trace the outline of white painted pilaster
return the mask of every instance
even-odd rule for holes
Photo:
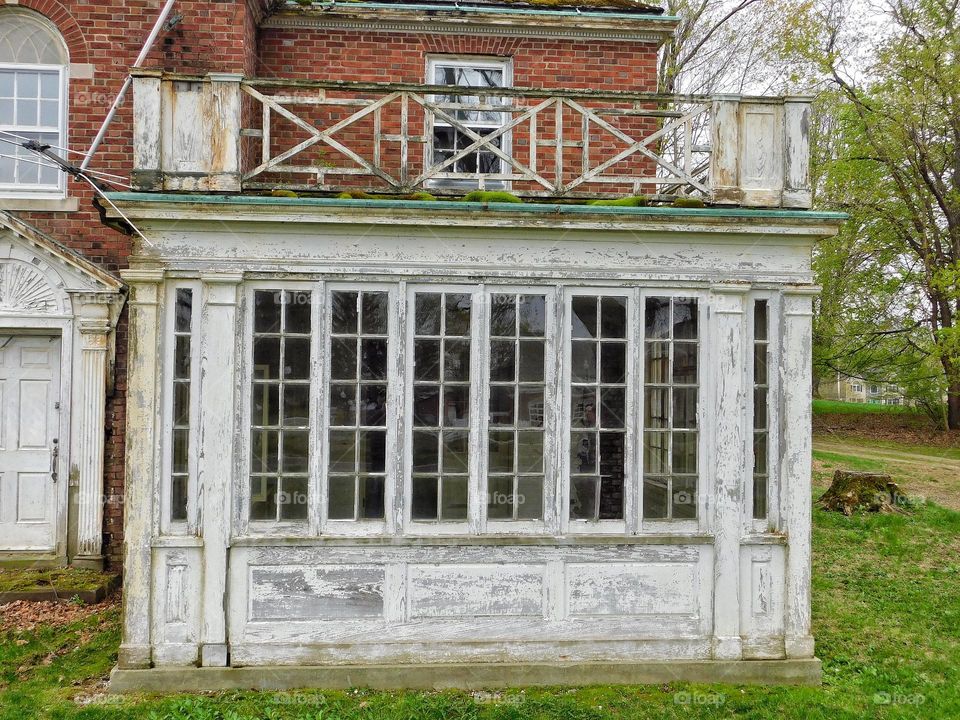
[[[228,549],[230,540],[231,494],[234,479],[233,441],[236,407],[235,384],[238,368],[238,289],[243,275],[236,273],[213,273],[202,275],[202,304],[199,335],[200,358],[198,435],[199,447],[197,489],[198,527],[204,539],[201,611],[201,664],[205,666],[226,666],[228,662],[226,607]]]
[[[715,402],[713,410],[715,456],[713,460],[715,485],[713,494],[714,506],[714,624],[713,654],[716,659],[740,659],[742,655],[740,624],[740,546],[745,485],[747,476],[746,439],[747,425],[746,378],[745,301],[749,285],[718,285],[711,288],[710,305],[710,323],[712,344]]]
[[[79,405],[77,409],[78,439],[75,456],[78,469],[77,518],[77,554],[74,559],[75,564],[102,565],[103,482],[107,356],[109,334],[112,329],[107,305],[84,305],[79,319],[80,349]]]
[[[123,639],[119,650],[118,667],[128,669],[149,667],[151,660],[151,573],[153,504],[160,485],[157,473],[156,459],[159,356],[159,301],[163,272],[155,270],[126,270],[121,275],[130,286],[128,355],[124,535],[125,546]]]
[[[788,540],[785,598],[785,650],[788,658],[808,658],[814,655],[814,642],[810,629],[812,503],[811,488],[812,299],[820,289],[809,287],[785,289],[781,330],[781,365],[779,369],[782,392],[781,419],[781,515]]]

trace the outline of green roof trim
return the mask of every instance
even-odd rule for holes
[[[202,195],[159,193],[113,192],[106,195],[112,202],[179,203],[210,205],[256,205],[280,207],[289,206],[421,210],[427,210],[434,214],[441,210],[465,212],[494,211],[503,213],[542,214],[644,216],[695,216],[699,217],[813,220],[822,221],[842,221],[848,218],[847,213],[827,211],[731,207],[679,208],[664,206],[642,207],[583,205],[532,202],[516,203],[487,203],[456,201],[377,200],[328,198],[299,198],[241,195]]]
[[[450,3],[367,2],[362,0],[351,0],[336,2],[321,1],[308,4],[302,4],[293,0],[288,0],[287,7],[292,8],[310,9],[311,7],[324,8],[328,10],[357,8],[375,10],[403,10],[436,12],[486,13],[524,15],[540,15],[607,18],[642,19],[650,21],[667,22],[673,24],[681,21],[679,16],[657,14],[639,7],[634,11],[628,12],[624,11],[595,9],[577,10],[575,0],[568,3],[557,3],[564,9],[551,9],[545,2],[542,7],[513,8],[497,4],[457,5]]]

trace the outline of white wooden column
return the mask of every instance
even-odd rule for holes
[[[79,405],[77,409],[77,443],[73,457],[78,469],[77,516],[77,549],[73,564],[102,567],[102,528],[104,491],[103,484],[107,357],[109,332],[113,329],[109,316],[109,306],[105,304],[87,304],[82,307],[79,322],[80,348]]]
[[[782,390],[781,421],[781,519],[788,539],[785,598],[785,650],[788,658],[808,658],[814,655],[814,641],[810,631],[812,502],[811,455],[812,321],[812,301],[819,288],[803,287],[784,291],[783,314],[781,325],[781,347],[780,382]]]
[[[160,486],[156,461],[157,433],[156,421],[159,404],[159,317],[159,301],[164,272],[152,270],[127,270],[120,274],[129,285],[129,324],[124,526],[125,557],[123,602],[124,606],[123,638],[119,651],[118,664],[120,668],[148,668],[151,661],[151,568],[154,497]]]
[[[197,489],[198,527],[203,538],[203,573],[201,611],[201,665],[222,667],[228,665],[227,622],[227,577],[234,462],[233,443],[237,404],[235,394],[238,360],[237,347],[241,333],[238,323],[237,297],[242,275],[235,273],[202,274],[202,304],[199,335],[200,357],[198,436],[200,440],[199,447]]]
[[[707,417],[704,422],[713,423],[714,513],[714,629],[713,656],[718,659],[739,659],[743,656],[740,629],[740,547],[745,484],[747,475],[746,448],[747,417],[745,300],[749,285],[718,285],[711,288],[710,304],[711,354],[713,361],[712,375],[715,394],[712,417]]]

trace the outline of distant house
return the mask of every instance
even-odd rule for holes
[[[0,294],[4,438],[27,437],[0,448],[0,541],[8,558],[99,564],[124,552],[124,626],[115,687],[281,687],[296,683],[403,685],[672,680],[816,681],[820,676],[810,629],[812,245],[836,232],[843,215],[811,210],[808,97],[656,96],[657,52],[680,21],[633,0],[358,2],[179,2],[147,64],[132,73],[132,92],[97,163],[127,183],[92,208],[90,192],[20,155],[1,167],[0,270],[27,294]],[[0,128],[66,149],[87,147],[142,41],[144,3],[21,0],[0,12]],[[28,382],[34,410],[12,400]],[[21,518],[5,500],[32,497]]]
[[[867,403],[897,406],[913,404],[904,394],[901,388],[894,384],[875,382],[858,377],[844,375],[837,372],[834,378],[821,380],[818,389],[818,395],[821,399],[857,403]]]

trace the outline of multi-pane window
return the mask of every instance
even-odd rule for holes
[[[570,356],[570,518],[577,520],[618,520],[624,517],[624,490],[626,447],[626,409],[628,352],[627,297],[579,295],[572,298],[569,330],[571,339]]]
[[[254,292],[252,355],[250,484],[250,520],[305,520],[308,512],[311,339],[312,294],[308,291],[263,290]]]
[[[648,297],[645,306],[644,339],[644,383],[643,517],[647,519],[694,519],[697,513],[698,381],[698,304],[696,299],[673,297]]]
[[[386,441],[389,339],[388,335],[389,295],[385,292],[332,291],[331,296],[331,312],[328,454],[328,518],[332,520],[383,519],[386,475]]]
[[[437,59],[432,61],[430,66],[431,82],[438,85],[454,85],[479,89],[475,95],[437,96],[432,99],[437,103],[482,104],[488,109],[444,109],[445,113],[466,128],[480,136],[489,135],[503,126],[507,114],[488,107],[503,104],[503,98],[479,93],[480,89],[500,88],[508,84],[508,65],[503,62],[461,61]],[[470,135],[441,116],[433,118],[433,164],[440,164],[476,142]],[[442,172],[453,173],[473,173],[496,174],[502,172],[502,160],[488,148],[483,147],[474,150],[444,168]],[[497,148],[504,147],[504,135],[490,141]],[[488,187],[496,185],[487,182]]]
[[[175,521],[186,521],[189,483],[191,382],[192,365],[191,338],[193,311],[193,290],[188,288],[179,288],[175,290],[173,339],[172,408],[172,424],[170,476],[170,520]]]
[[[64,44],[55,29],[39,16],[25,11],[7,9],[0,13],[0,193],[55,193],[63,190],[62,173],[53,164],[21,146],[22,141],[31,140],[57,147],[64,146],[64,81],[67,61]]]
[[[769,472],[769,401],[770,389],[768,369],[769,347],[769,329],[768,304],[766,300],[756,300],[754,304],[753,325],[753,476],[753,519],[763,519],[767,518],[767,507]]]
[[[468,515],[471,325],[472,297],[467,293],[427,293],[414,294],[414,356],[412,404],[412,439],[411,518],[418,521],[465,521]]]
[[[546,296],[538,295],[492,294],[490,306],[490,345],[489,376],[487,517],[492,520],[518,520],[541,519],[543,509],[544,456]]]

